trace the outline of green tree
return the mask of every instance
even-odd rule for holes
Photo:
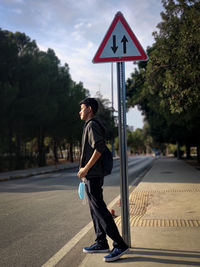
[[[47,52],[39,51],[35,41],[33,41],[23,33],[12,33],[8,31],[0,30],[0,36],[1,40],[0,45],[0,120],[1,126],[0,137],[0,152],[3,160],[5,157],[5,153],[10,156],[9,160],[10,164],[9,168],[24,168],[27,160],[27,149],[30,150],[30,158],[33,151],[33,147],[38,156],[38,165],[42,166],[46,164],[46,154],[48,147],[52,147],[56,161],[57,159],[57,148],[69,141],[80,142],[81,128],[81,123],[79,119],[79,102],[88,95],[88,91],[84,88],[82,83],[76,84],[71,78],[68,65],[61,66],[60,62],[55,53],[52,49],[48,49]]]
[[[117,135],[117,129],[115,121],[115,119],[112,114],[113,114],[113,112],[110,101],[102,96],[99,91],[96,94],[96,99],[98,100],[99,106],[98,116],[100,117],[106,129],[106,140],[111,142]]]
[[[156,142],[168,142],[186,144],[186,146],[195,145],[199,148],[200,125],[199,109],[200,95],[199,85],[200,75],[199,68],[200,64],[199,49],[200,42],[199,15],[200,5],[199,1],[191,0],[193,1],[181,0],[176,1],[170,0],[162,0],[165,11],[161,14],[162,18],[162,22],[158,26],[159,32],[154,32],[155,42],[152,47],[148,49],[149,59],[148,63],[139,63],[138,68],[127,82],[128,91],[127,95],[129,105],[133,105],[138,104],[150,125],[150,132]]]
[[[24,136],[23,128],[25,128],[24,124],[24,115],[26,112],[26,105],[25,101],[27,93],[27,84],[30,82],[28,78],[33,55],[39,51],[35,42],[30,40],[26,35],[18,32],[14,34],[10,32],[6,31],[1,31],[1,35],[4,36],[3,41],[3,45],[4,49],[1,52],[1,69],[5,67],[7,73],[3,72],[3,74],[0,78],[2,102],[9,95],[11,96],[9,102],[7,99],[3,107],[4,111],[1,115],[1,118],[4,122],[4,131],[3,136],[5,137],[7,131],[7,138],[10,155],[15,151],[16,159],[16,168],[20,168],[22,166],[21,157],[21,150],[22,140]],[[3,52],[8,56],[4,58]],[[7,49],[5,48],[7,43]],[[6,116],[4,118],[5,112]]]
[[[80,111],[80,104],[79,106],[80,101],[89,96],[89,92],[88,90],[84,88],[84,86],[82,82],[76,83],[74,81],[69,95],[68,109],[69,108],[69,117],[67,125],[66,137],[69,143],[70,152],[69,154],[69,158],[72,163],[73,161],[73,149],[74,145],[81,147],[81,139],[82,135],[83,123],[80,119],[79,113]]]

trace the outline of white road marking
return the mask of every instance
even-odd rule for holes
[[[78,242],[84,237],[93,226],[92,220],[88,225],[87,225],[78,233],[65,245],[53,256],[44,264],[40,267],[54,267]],[[120,198],[120,195],[118,195],[107,207],[109,211]],[[145,171],[135,179],[129,187],[129,191],[134,188],[132,188],[139,178],[140,179],[145,173]]]
[[[56,265],[72,248],[87,234],[90,229],[92,229],[93,225],[92,220],[91,222],[82,229],[81,229],[79,233],[78,233],[67,243],[54,255],[44,264],[40,267],[52,267],[56,266]],[[120,196],[119,194],[108,206],[108,209],[111,209],[115,203],[119,200]]]

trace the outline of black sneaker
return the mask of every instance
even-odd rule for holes
[[[129,249],[128,248],[122,249],[114,248],[108,255],[104,257],[104,261],[107,262],[112,262],[117,260],[123,255],[129,251]]]
[[[105,253],[110,251],[108,245],[104,245],[104,246],[100,244],[94,243],[96,244],[94,244],[89,247],[87,247],[83,248],[83,252],[86,253]]]

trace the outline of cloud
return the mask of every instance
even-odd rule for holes
[[[22,14],[22,10],[18,8],[17,8],[10,10],[14,13],[19,15]]]
[[[119,10],[123,13],[128,23],[144,48],[152,44],[153,42],[152,32],[156,30],[156,26],[160,21],[160,13],[162,9],[161,1],[155,0],[83,0],[37,0],[1,0],[0,12],[1,22],[1,28],[13,31],[21,31],[25,33],[37,42],[38,46],[43,50],[51,48],[55,51],[62,63],[68,63],[72,79],[77,82],[82,81],[86,88],[90,90],[92,95],[95,95],[96,91],[100,90],[103,95],[110,98],[110,63],[104,64],[92,64],[92,60],[110,25],[115,15]],[[133,63],[126,62],[126,77],[128,77],[134,68]],[[114,83],[116,92],[116,71],[114,66]]]

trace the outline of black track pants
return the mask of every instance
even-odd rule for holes
[[[102,185],[103,187],[104,178],[101,177],[99,178],[94,177],[93,179],[87,180],[85,185],[86,191],[88,198],[89,205],[92,218],[96,235],[96,242],[98,243],[107,244],[106,235],[108,235],[113,241],[113,245],[114,247],[123,249],[128,247],[123,240],[119,233],[118,229],[110,212],[109,212],[103,199],[103,192]]]

